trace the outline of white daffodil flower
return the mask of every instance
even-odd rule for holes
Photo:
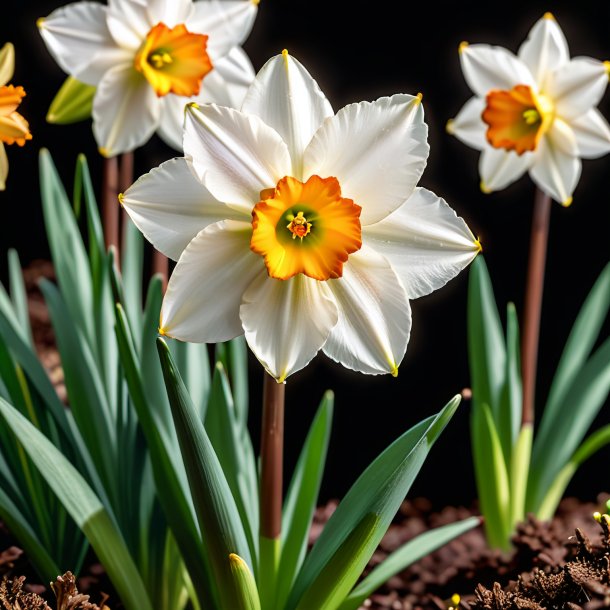
[[[481,247],[463,220],[441,199],[428,190],[416,187],[426,163],[429,150],[421,96],[400,95],[349,105],[336,114],[306,69],[286,52],[266,62],[247,93],[241,111],[213,105],[187,107],[184,134],[185,158],[170,160],[139,179],[119,198],[135,223],[156,248],[177,262],[162,305],[160,333],[185,341],[220,342],[245,333],[248,344],[269,373],[280,382],[303,367],[320,351],[349,368],[369,374],[396,373],[409,341],[411,318],[409,301],[441,287],[474,259]]]
[[[610,151],[610,127],[596,108],[606,89],[610,64],[586,57],[570,59],[567,41],[552,14],[546,13],[533,27],[516,55],[505,49],[482,44],[460,44],[460,58],[463,74],[474,95],[464,106],[455,119],[448,121],[447,130],[468,145],[481,151],[479,170],[483,193],[501,189],[518,179],[527,171],[540,189],[565,206],[570,204],[581,173],[581,158],[597,158]]]
[[[14,46],[10,43],[6,43],[0,50],[0,190],[5,190],[9,167],[4,144],[23,146],[27,140],[32,139],[28,123],[21,114],[16,111],[26,93],[22,86],[6,85],[12,79],[14,72]]]
[[[40,32],[49,50],[63,70],[80,81],[96,87],[92,113],[94,134],[102,155],[109,157],[132,150],[146,143],[155,131],[171,146],[180,151],[185,103],[193,101],[218,103],[230,106],[239,106],[254,76],[252,65],[240,46],[249,34],[256,15],[259,0],[109,0],[108,5],[87,1],[79,1],[55,10],[51,15],[38,21]]]

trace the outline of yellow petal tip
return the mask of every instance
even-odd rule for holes
[[[449,119],[446,124],[445,128],[447,133],[451,135],[455,134],[454,133],[454,119]]]
[[[251,0],[251,2],[254,6],[258,6],[260,4],[260,0]]]
[[[609,76],[610,76],[610,61],[607,60],[603,62],[604,67]]]
[[[111,151],[107,148],[103,147],[99,147],[98,150],[98,151],[103,157],[108,158],[112,156],[111,153]]]
[[[475,238],[474,242],[473,242],[477,252],[482,252],[483,250],[482,245],[479,238]]]
[[[422,102],[423,98],[423,93],[420,92],[419,91],[415,97],[414,102],[415,104],[419,104]]]
[[[488,194],[492,193],[492,189],[483,181],[481,181],[479,187],[480,185],[480,189],[484,194]]]
[[[195,102],[191,102],[187,104],[186,103],[186,108],[190,109],[194,109],[196,110],[200,108],[199,104],[198,104]]]
[[[122,207],[123,205],[124,195],[123,193],[119,193],[118,196],[118,200],[121,205]]]
[[[573,200],[573,197],[570,196],[562,202],[562,206],[564,207],[568,207],[572,204]]]
[[[466,41],[462,41],[459,45],[458,49],[459,53],[462,53],[469,45],[470,44]]]
[[[395,363],[393,363],[392,368],[390,372],[392,376],[396,378],[398,375],[398,365]]]
[[[40,30],[44,25],[45,19],[42,17],[41,17],[36,20],[36,25]]]
[[[544,19],[547,19],[555,21],[555,17],[554,17],[553,13],[549,12],[546,12],[543,16]]]

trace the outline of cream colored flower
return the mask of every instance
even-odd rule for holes
[[[528,172],[538,187],[563,205],[569,205],[581,173],[581,158],[595,158],[610,152],[610,128],[596,107],[603,95],[608,81],[608,63],[585,57],[570,58],[567,43],[562,31],[552,15],[548,12],[535,24],[516,55],[503,48],[480,44],[460,44],[460,59],[464,76],[474,95],[447,126],[448,131],[468,145],[481,151],[479,166],[482,191],[489,192],[502,189]]]
[[[32,139],[28,123],[21,114],[16,111],[26,93],[22,86],[6,85],[12,79],[14,72],[14,46],[10,43],[6,43],[0,51],[0,190],[4,190],[8,173],[8,161],[4,144],[23,146],[27,140]]]
[[[194,100],[200,102],[215,102],[231,106],[240,105],[246,90],[255,75],[251,63],[239,45],[245,40],[251,29],[257,10],[258,0],[108,0],[108,5],[87,1],[76,2],[58,9],[38,23],[43,40],[63,70],[82,82],[96,87],[92,113],[94,134],[102,155],[110,156],[129,151],[146,143],[155,131],[170,145],[178,150],[182,149],[181,135],[185,104]]]
[[[184,138],[185,157],[168,161],[141,178],[120,198],[135,224],[159,250],[178,262],[170,279],[162,307],[160,332],[185,341],[218,342],[245,333],[248,344],[269,373],[280,382],[306,365],[320,350],[346,367],[369,374],[396,373],[408,343],[411,325],[410,300],[438,289],[471,262],[481,248],[467,226],[443,200],[417,184],[425,166],[429,150],[421,97],[402,94],[347,106],[335,114],[317,84],[299,62],[285,53],[269,60],[256,77],[240,111],[212,104],[187,107]]]

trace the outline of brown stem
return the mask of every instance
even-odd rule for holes
[[[169,273],[169,262],[166,256],[157,250],[155,248],[153,251],[153,259],[152,264],[153,270],[153,274],[160,274],[162,278],[162,290],[164,294],[167,285]]]
[[[118,162],[117,157],[104,158],[103,160],[102,208],[103,226],[106,249],[113,245],[116,249],[118,258],[119,246],[119,213],[118,190]]]
[[[120,159],[119,172],[119,189],[122,194],[133,184],[134,156],[133,150],[122,154]],[[120,222],[121,228],[121,235],[123,247],[124,249],[126,245],[126,235],[129,219],[125,209],[121,206]]]
[[[525,304],[522,346],[522,370],[523,388],[522,425],[534,423],[535,388],[536,380],[539,333],[547,247],[550,219],[551,197],[537,188],[535,196],[530,245],[530,253],[525,298]]]
[[[261,491],[260,500],[261,522],[261,535],[272,540],[279,538],[281,530],[283,483],[283,452],[284,416],[285,384],[278,382],[265,372],[263,392],[263,408],[261,438]]]

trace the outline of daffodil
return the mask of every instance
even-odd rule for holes
[[[608,81],[608,63],[585,57],[570,58],[567,42],[553,15],[546,13],[533,27],[516,55],[501,47],[482,44],[470,45],[464,42],[460,46],[460,60],[463,74],[474,95],[447,126],[448,131],[468,145],[481,151],[479,166],[482,191],[489,192],[504,188],[527,172],[542,191],[564,205],[569,205],[581,173],[581,158],[595,158],[610,152],[610,127],[596,107],[603,95]]]
[[[250,62],[240,46],[250,32],[257,10],[257,0],[109,0],[107,5],[86,1],[75,2],[58,9],[38,22],[41,34],[49,50],[63,70],[82,82],[96,87],[92,113],[94,134],[102,155],[111,156],[134,149],[146,143],[155,131],[169,144],[178,150],[182,149],[181,137],[185,103],[192,101],[215,102],[231,106],[240,105],[244,94],[255,75]]]
[[[369,374],[396,373],[410,340],[411,316],[409,300],[429,293],[443,285],[473,260],[481,247],[465,223],[440,197],[417,185],[426,164],[429,149],[421,97],[402,94],[350,105],[334,114],[330,104],[306,69],[286,52],[266,62],[251,86],[240,111],[212,104],[187,107],[184,134],[185,158],[172,159],[139,179],[119,198],[134,222],[159,251],[178,261],[169,282],[161,310],[160,333],[188,342],[220,342],[244,333],[248,344],[269,373],[280,382],[306,365],[320,350],[346,367]]]
[[[14,68],[14,46],[10,43],[6,43],[0,50],[0,190],[4,190],[8,173],[8,161],[4,144],[15,144],[22,146],[32,138],[28,123],[21,114],[16,111],[26,93],[22,86],[6,85],[13,78]]]

